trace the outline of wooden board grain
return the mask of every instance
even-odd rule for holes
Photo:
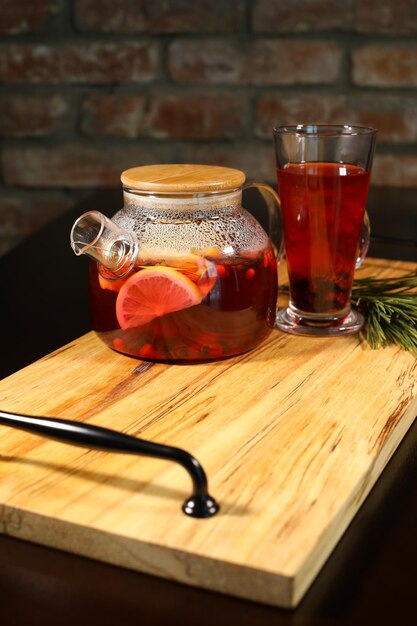
[[[85,450],[0,426],[0,532],[162,577],[274,605],[292,607],[297,604],[328,557],[411,424],[417,412],[416,358],[395,348],[371,352],[354,336],[325,339],[289,336],[274,330],[268,340],[254,352],[224,361],[190,365],[146,364],[109,350],[92,332],[0,382],[0,405],[3,410],[80,420],[187,449],[200,460],[208,474],[211,494],[221,503],[221,513],[207,521],[188,518],[181,511],[181,503],[190,493],[189,477],[181,467],[160,460]],[[404,271],[410,264],[373,260],[362,272],[385,275]]]

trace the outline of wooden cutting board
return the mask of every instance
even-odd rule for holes
[[[229,360],[195,365],[146,364],[111,351],[91,332],[0,382],[0,406],[2,410],[79,420],[117,429],[133,435],[185,448],[199,459],[208,474],[211,494],[221,503],[221,512],[211,519],[195,520],[181,513],[181,503],[190,493],[190,478],[180,466],[160,460],[85,450],[0,426],[0,532],[16,537],[189,584],[279,606],[294,607],[310,585],[359,508],[414,419],[417,411],[416,358],[395,348],[371,352],[354,336],[325,339],[294,337],[275,331],[258,350]],[[388,275],[409,268],[411,264],[372,260],[361,273]]]

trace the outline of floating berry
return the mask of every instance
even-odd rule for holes
[[[117,337],[113,340],[112,344],[114,349],[121,352],[126,352],[126,349],[123,340]]]
[[[145,358],[153,358],[157,355],[153,347],[150,343],[146,343],[140,348],[138,353],[140,357]]]
[[[248,279],[252,279],[255,275],[255,270],[253,268],[249,268],[245,273],[245,278]]]

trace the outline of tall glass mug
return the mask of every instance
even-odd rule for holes
[[[290,294],[289,306],[277,313],[277,326],[282,330],[295,334],[324,336],[345,334],[358,331],[364,323],[363,317],[349,306],[355,265],[366,255],[367,241],[360,247],[376,134],[376,129],[346,125],[295,125],[274,128],[274,136],[278,183],[281,205],[284,239],[289,278]]]

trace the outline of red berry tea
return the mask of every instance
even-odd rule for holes
[[[297,312],[343,316],[349,307],[349,300],[368,190],[370,173],[359,167],[342,163],[308,162],[299,164],[290,163],[277,171],[282,207],[282,215],[291,297],[290,308]]]
[[[159,360],[207,360],[235,355],[252,349],[267,337],[274,325],[277,293],[277,269],[275,256],[271,246],[250,256],[226,257],[208,252],[203,255],[191,254],[182,258],[162,259],[140,266],[124,280],[108,281],[98,273],[97,264],[93,262],[90,267],[90,294],[93,328],[108,345],[121,352],[143,358]]]

